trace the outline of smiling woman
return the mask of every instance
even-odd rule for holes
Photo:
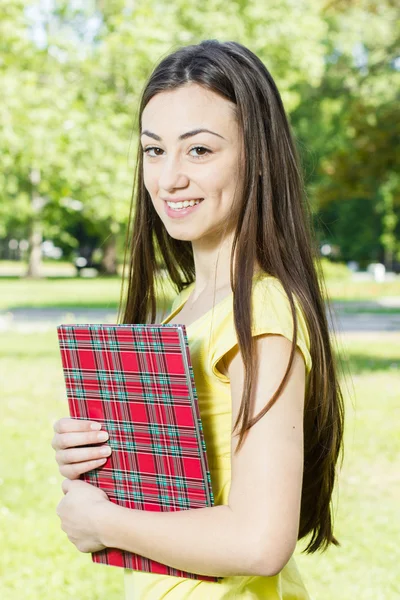
[[[130,551],[183,571],[222,578],[216,582],[125,570],[126,600],[220,600],[224,599],[305,600],[309,597],[292,556],[298,539],[307,539],[306,552],[316,552],[338,542],[333,533],[331,502],[343,434],[343,400],[321,292],[322,270],[317,276],[310,216],[296,150],[280,96],[269,71],[251,51],[236,42],[206,41],[182,48],[163,59],[148,79],[139,107],[140,141],[126,247],[129,272],[127,296],[120,304],[119,323],[155,323],[159,306],[156,301],[157,253],[177,294],[166,323],[182,323],[186,326],[208,457],[215,507],[158,513],[126,509],[116,505],[81,482],[67,482],[63,488],[67,495],[57,510],[67,534],[82,552],[107,546]],[[61,472],[70,480],[99,465],[100,449],[87,447],[98,441],[87,422],[57,421],[53,443]]]

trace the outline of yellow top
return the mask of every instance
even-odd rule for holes
[[[233,292],[186,328],[205,439],[215,505],[228,504],[231,473],[230,455],[231,441],[231,399],[229,379],[218,370],[218,363],[225,353],[238,344],[233,319]],[[253,576],[228,576],[217,582],[211,582],[130,570],[124,570],[125,600],[257,600],[310,600],[292,556],[280,573],[273,577]],[[278,279],[263,273],[253,279],[253,335],[268,333],[280,334],[292,340],[292,318],[288,299]],[[312,364],[308,331],[302,310],[294,296],[298,320],[298,330],[297,343],[305,359],[307,380]],[[161,323],[167,323],[183,306],[195,284],[191,284],[174,299],[171,314]],[[211,341],[209,334],[212,316]]]

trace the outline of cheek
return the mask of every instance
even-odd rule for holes
[[[157,188],[155,184],[154,179],[149,174],[144,171],[143,172],[143,183],[146,190],[149,196],[150,196],[150,200],[156,212],[160,212],[157,209],[157,202],[155,201],[157,194]]]
[[[219,177],[217,182],[215,180],[213,187],[211,184],[209,187],[211,194],[210,194],[218,203],[220,207],[223,211],[230,210],[231,205],[232,205],[236,187],[238,184],[236,179],[233,175],[229,177]]]
[[[218,202],[224,201],[225,197],[229,195],[232,184],[232,174],[223,169],[218,169],[204,174],[197,182],[199,185],[199,189],[202,190],[205,196]]]
[[[154,172],[152,173],[151,169],[148,169],[144,168],[143,171],[143,181],[146,188],[147,188],[150,192],[153,188],[154,190],[155,182]]]
[[[214,163],[211,168],[206,171],[202,177],[202,181],[205,190],[209,190],[212,194],[221,195],[230,194],[232,190],[234,190],[238,180],[239,176],[236,159],[230,157]]]

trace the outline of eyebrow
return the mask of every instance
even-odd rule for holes
[[[182,134],[178,137],[178,140],[183,140],[203,132],[209,133],[217,136],[223,139],[225,139],[223,136],[217,133],[207,129],[203,128],[199,128]],[[151,132],[147,130],[143,130],[141,133],[141,136],[146,135],[158,141],[162,141],[162,138],[154,133]]]

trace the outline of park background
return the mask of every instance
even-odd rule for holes
[[[62,532],[55,509],[61,495],[61,480],[51,446],[53,421],[68,413],[55,325],[62,322],[115,322],[120,297],[123,254],[135,162],[137,132],[134,127],[139,97],[146,79],[161,58],[178,47],[210,38],[239,41],[260,56],[278,85],[299,147],[327,286],[327,307],[343,369],[343,385],[346,401],[346,433],[344,462],[335,496],[335,525],[342,546],[317,555],[301,555],[302,541],[295,552],[298,565],[313,600],[394,600],[400,597],[399,503],[400,307],[400,213],[398,84],[400,63],[397,3],[390,0],[266,0],[205,0],[200,3],[187,0],[34,1],[0,0],[0,326],[0,400],[2,427],[0,461],[0,523],[2,554],[0,565],[0,595],[3,600],[95,600],[124,598],[121,570],[91,563],[90,555],[79,553]],[[175,290],[167,287],[167,310]]]

